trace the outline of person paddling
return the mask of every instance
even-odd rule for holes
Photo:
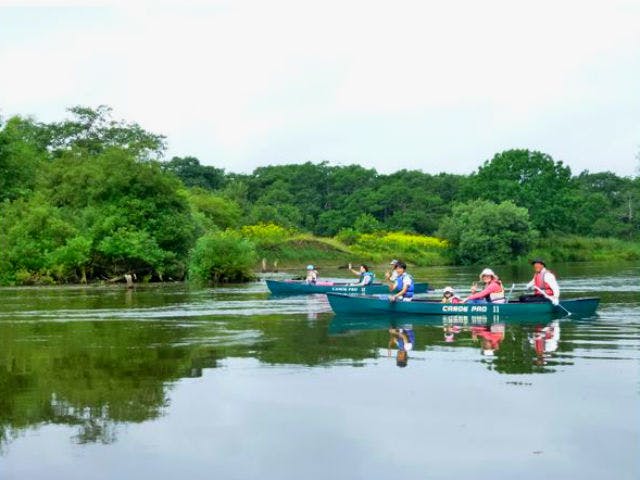
[[[390,265],[391,269],[391,270],[384,273],[389,276],[389,280],[395,282],[397,278],[397,273],[395,269],[399,262],[400,261],[396,259],[392,259],[389,265]]]
[[[394,293],[388,297],[391,302],[399,300],[406,301],[410,301],[413,299],[414,291],[414,281],[412,276],[406,272],[407,265],[403,262],[398,262],[395,268],[396,277],[395,281],[391,280],[391,276],[388,271],[385,276],[389,286],[389,290]]]
[[[484,282],[485,288],[477,293],[477,288],[475,283],[473,284],[470,296],[463,300],[463,303],[479,304],[490,303],[505,303],[505,292],[502,283],[496,274],[490,268],[485,268],[479,275],[480,279]]]
[[[365,286],[373,283],[375,278],[375,274],[369,271],[369,267],[367,265],[363,264],[360,265],[359,270],[353,270],[351,262],[348,265],[349,270],[354,274],[359,276],[359,282],[351,285],[358,286]]]
[[[520,297],[520,302],[533,303],[546,302],[550,301],[555,305],[559,304],[560,290],[555,275],[551,271],[547,270],[544,260],[537,258],[531,261],[534,271],[534,275],[532,279],[527,285],[527,289],[535,288],[533,295],[524,295]]]

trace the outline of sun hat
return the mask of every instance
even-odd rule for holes
[[[497,277],[493,271],[494,270],[488,269],[490,268],[487,268],[483,269],[479,276],[480,279],[482,279],[482,277],[486,275],[491,276],[495,278]]]
[[[546,265],[543,259],[539,258],[534,258],[531,262],[532,265],[538,263],[539,263],[546,267]]]
[[[315,269],[314,265],[310,264],[311,265],[307,265],[306,269],[309,270],[313,270]]]
[[[443,293],[449,293],[453,294],[455,293],[454,289],[450,286],[448,286],[444,288]]]
[[[397,259],[393,259],[390,263],[390,265],[394,265],[394,266],[398,264],[399,263]]]

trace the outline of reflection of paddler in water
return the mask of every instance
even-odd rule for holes
[[[486,356],[494,356],[496,350],[498,350],[501,342],[505,336],[505,325],[501,323],[491,324],[491,327],[483,326],[473,326],[470,328],[473,340],[481,340],[482,354]]]
[[[560,326],[558,321],[554,320],[545,327],[536,326],[536,331],[529,338],[530,344],[534,347],[536,354],[536,364],[545,364],[545,354],[556,352],[558,348],[560,336]]]
[[[445,342],[450,343],[454,342],[455,340],[455,335],[461,332],[462,328],[458,325],[445,325],[443,326],[444,334],[444,338]]]
[[[390,328],[389,331],[390,337],[388,349],[388,356],[391,356],[391,350],[394,345],[397,346],[396,365],[399,367],[406,367],[408,360],[408,352],[413,349],[413,346],[415,342],[415,335],[412,326],[407,326],[400,328]]]

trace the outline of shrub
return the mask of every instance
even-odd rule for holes
[[[296,235],[295,230],[287,228],[271,223],[261,223],[253,225],[242,226],[239,231],[241,236],[250,240],[257,245],[261,247],[267,247],[277,245]]]
[[[532,227],[527,210],[517,206],[509,201],[498,204],[488,201],[474,201],[456,205],[452,208],[452,214],[443,221],[439,233],[450,242],[456,261],[462,264],[471,264],[482,263],[486,265],[495,264],[503,264],[515,261],[517,257],[527,253],[536,237],[537,233]]]
[[[368,213],[363,213],[358,217],[354,223],[354,227],[356,231],[363,233],[372,233],[377,231],[381,229],[381,225],[379,221],[372,215]]]
[[[347,245],[352,245],[356,243],[360,237],[361,233],[352,228],[342,228],[335,237],[336,240]]]
[[[253,279],[252,270],[257,260],[255,245],[250,240],[243,238],[235,231],[209,233],[198,240],[191,254],[189,269],[189,278],[198,282],[239,282]]]

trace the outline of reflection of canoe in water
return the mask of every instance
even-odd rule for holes
[[[471,316],[504,317],[514,317],[523,318],[536,316],[562,316],[567,314],[562,308],[555,306],[548,302],[540,303],[522,303],[517,301],[501,304],[445,304],[435,301],[421,300],[417,299],[411,302],[391,302],[387,299],[376,296],[352,296],[335,293],[328,293],[328,300],[334,312],[338,314],[379,315],[397,314],[412,315],[448,315]],[[569,299],[561,301],[561,306],[573,314],[580,316],[587,316],[595,314],[599,301],[598,297]]]
[[[355,331],[368,330],[386,330],[390,328],[402,327],[410,324],[414,327],[418,326],[447,327],[456,326],[464,328],[483,326],[487,327],[493,324],[505,323],[511,325],[535,326],[548,323],[550,319],[548,314],[540,316],[510,315],[506,317],[482,315],[431,315],[399,314],[379,315],[338,313],[330,321],[328,332],[332,335]]]
[[[328,328],[328,333],[332,335],[355,331],[368,330],[385,330],[392,328],[405,327],[410,324],[412,327],[419,326],[432,326],[443,327],[443,317],[433,316],[424,316],[420,317],[412,316],[406,319],[396,315],[386,316],[380,315],[373,317],[362,315],[349,315],[337,314],[332,318]],[[483,317],[483,325],[487,323],[487,318]]]
[[[266,280],[267,287],[275,295],[313,294],[336,293],[351,295],[378,294],[389,294],[389,287],[381,283],[375,283],[364,287],[351,285],[347,282],[319,282],[315,284],[308,284],[304,281],[288,280],[283,281],[273,280]],[[425,293],[428,288],[428,284],[423,282],[415,282],[415,293]]]

